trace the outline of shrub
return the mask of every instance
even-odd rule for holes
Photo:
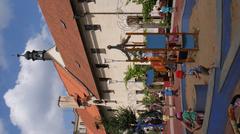
[[[114,116],[113,116],[109,119],[104,119],[104,126],[107,132],[107,133],[116,134],[121,134],[126,130],[130,130],[128,131],[132,130],[132,124],[136,124],[136,119],[135,112],[130,108],[129,107],[125,108],[120,107]]]
[[[127,84],[127,83],[130,79],[134,78],[139,79],[141,79],[145,76],[146,72],[147,71],[149,67],[143,66],[142,66],[132,65],[134,66],[130,65],[129,64],[127,72],[123,73],[125,74],[124,81],[126,86]]]
[[[150,13],[153,9],[154,5],[155,5],[157,0],[128,0],[126,4],[130,3],[130,2],[138,4],[142,4],[143,21],[145,22],[149,22],[150,20],[150,16],[151,18]]]
[[[157,103],[158,99],[157,96],[156,96],[152,94],[148,91],[145,89],[144,94],[143,100],[142,101],[143,105],[150,105],[156,103]]]

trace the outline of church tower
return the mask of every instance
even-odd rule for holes
[[[38,60],[43,60],[43,61],[47,60],[51,60],[51,58],[48,54],[46,50],[40,51],[33,50],[32,52],[28,51],[24,52],[26,53],[22,55],[18,54],[17,55],[18,57],[22,56],[26,58],[28,60],[32,59],[33,61]]]
[[[39,60],[45,61],[46,60],[50,60],[56,62],[64,68],[65,66],[65,64],[60,53],[58,51],[56,47],[57,46],[53,46],[53,47],[47,50],[38,51],[34,50],[31,51],[33,52],[27,51],[22,55],[21,54],[17,54],[17,57],[25,57],[25,59],[34,61]]]

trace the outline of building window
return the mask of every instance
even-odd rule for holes
[[[144,90],[136,90],[136,94],[143,94],[144,92]]]
[[[78,2],[92,2],[96,3],[96,0],[78,0]]]
[[[109,68],[109,65],[107,64],[95,64],[96,68]]]
[[[67,28],[66,23],[62,20],[60,20],[60,24],[61,22],[62,27],[66,29]]]
[[[105,103],[117,103],[117,101],[115,100],[105,100]]]
[[[109,112],[115,112],[119,110],[115,109],[110,108],[106,110]]]
[[[110,78],[106,78],[100,77],[99,80],[102,81],[108,81],[112,79]]]
[[[58,48],[56,46],[55,48],[56,52],[59,52]]]
[[[97,24],[88,24],[84,25],[85,30],[92,31],[100,30],[101,32],[101,26]]]
[[[76,61],[75,61],[78,68],[82,68],[81,67],[80,63],[79,63]]]
[[[98,129],[100,129],[100,126],[98,122],[95,122],[95,127]]]
[[[91,51],[93,53],[102,53],[106,54],[106,50],[103,48],[92,48]]]
[[[101,92],[106,93],[115,93],[115,91],[113,90],[104,90]]]

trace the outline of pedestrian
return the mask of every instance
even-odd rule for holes
[[[185,77],[185,73],[183,71],[179,70],[177,70],[176,73],[176,77],[182,79]]]
[[[162,8],[158,8],[159,12],[162,13],[166,13],[164,14],[168,13],[172,13],[173,12],[173,8],[171,7],[165,6],[160,7]]]
[[[159,92],[162,94],[166,96],[178,96],[178,90],[173,90],[170,88],[166,88],[168,89],[165,89]]]
[[[187,74],[190,75],[194,75],[195,77],[200,79],[200,75],[198,74],[209,75],[210,74],[210,70],[211,70],[216,67],[207,67],[200,65],[197,66],[193,67],[188,70]]]
[[[168,5],[162,5],[164,6],[160,6],[156,9],[159,11],[159,15],[160,14],[164,13],[162,14],[172,13],[175,9],[175,8],[167,6]]]
[[[187,75],[191,75],[194,76],[199,79],[201,78],[200,75],[201,74],[205,75],[209,75],[211,70],[214,68],[215,68],[215,66],[207,67],[206,67],[202,65],[198,65],[194,67],[192,67],[185,73],[184,71],[178,70],[176,72],[176,77],[182,79]]]
[[[200,129],[203,121],[204,114],[195,112],[190,109],[189,110],[181,112],[179,112],[175,114],[177,120],[178,119],[180,122],[181,120],[181,123],[185,128],[191,132],[193,132]]]

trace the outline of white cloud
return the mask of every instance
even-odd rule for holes
[[[51,62],[49,61],[28,61],[22,58],[20,60],[21,67],[15,87],[13,89],[9,89],[7,93],[4,96],[6,104],[10,109],[10,117],[13,124],[20,128],[22,134],[66,134],[63,115],[63,111],[57,105],[57,100],[59,95],[63,94],[64,91],[63,86]],[[50,36],[47,30],[46,26],[44,26],[41,32],[36,36],[32,38],[28,41],[26,46],[26,50],[33,50],[31,49],[40,50],[45,49],[49,47],[51,41]]]
[[[7,27],[9,25],[10,21],[13,16],[9,1],[10,0],[0,0],[0,70],[1,68],[3,69],[7,68],[7,64],[4,51],[4,40],[2,36],[3,32],[3,29]]]
[[[7,134],[7,130],[6,132],[3,121],[0,119],[0,134]]]

